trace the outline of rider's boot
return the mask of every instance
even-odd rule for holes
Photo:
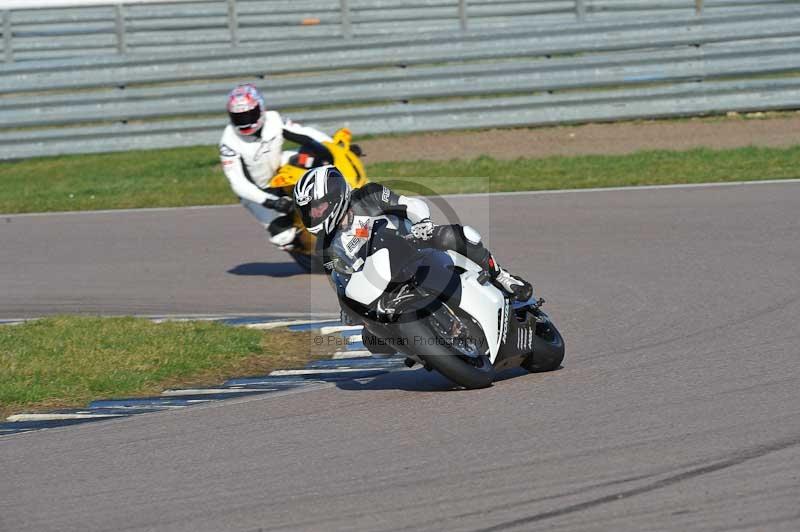
[[[491,255],[488,258],[489,271],[492,276],[492,280],[493,284],[505,292],[517,301],[527,301],[533,296],[533,289],[530,283],[518,276],[511,274],[499,266]]]
[[[501,272],[493,281],[496,286],[500,287],[514,299],[523,302],[530,300],[533,295],[533,289],[532,284],[518,276],[511,274],[501,268]]]

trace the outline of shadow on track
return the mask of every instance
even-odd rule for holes
[[[249,263],[241,264],[227,271],[229,274],[244,276],[264,276],[280,278],[283,277],[289,277],[297,275],[307,275],[307,272],[303,270],[300,266],[293,262],[275,263],[263,263],[255,262]]]
[[[337,388],[350,391],[374,390],[398,390],[422,392],[438,392],[469,391],[460,389],[437,372],[428,372],[421,368],[413,370],[405,370],[393,371],[368,380],[362,379],[341,381],[336,383]],[[530,375],[527,371],[520,368],[515,368],[498,373],[494,384],[510,379]]]

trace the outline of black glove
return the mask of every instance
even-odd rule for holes
[[[350,147],[350,151],[354,154],[359,157],[366,155],[363,151],[363,149],[357,144],[351,144]]]
[[[265,208],[273,209],[279,212],[286,214],[291,213],[294,207],[294,202],[290,197],[286,196],[282,196],[276,199],[267,198],[262,204]]]

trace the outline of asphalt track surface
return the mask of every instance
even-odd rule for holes
[[[452,199],[452,206],[474,218],[501,262],[533,279],[568,342],[565,368],[549,374],[510,373],[488,390],[452,391],[443,379],[420,370],[400,371],[370,381],[342,383],[302,393],[243,400],[0,438],[0,531],[133,531],[382,530],[799,530],[800,522],[800,184],[770,185]],[[325,298],[325,280],[293,276],[276,280],[256,273],[275,273],[280,256],[264,248],[243,211],[227,209],[15,218],[0,227],[4,316],[52,311],[155,312],[303,311],[334,308]],[[237,267],[254,275],[225,273]]]

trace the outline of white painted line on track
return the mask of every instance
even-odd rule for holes
[[[165,390],[160,394],[163,396],[177,397],[191,395],[211,395],[232,394],[253,393],[260,390],[256,389],[234,388],[219,388],[211,389],[205,388],[207,389],[173,389]]]
[[[273,376],[302,375],[333,374],[355,372],[361,372],[368,371],[367,369],[355,368],[331,368],[329,369],[302,369],[280,370],[275,370],[268,375]],[[353,358],[351,356],[347,358]]]
[[[253,318],[273,318],[285,320],[292,319],[314,319],[318,320],[325,319],[331,319],[339,316],[339,313],[310,313],[286,312],[282,313],[278,312],[247,312],[232,314],[233,313],[221,314],[206,313],[188,314],[133,314],[134,317],[146,318],[155,320],[160,319],[178,320],[185,319],[200,319],[204,318],[213,319],[230,319]]]
[[[372,356],[371,352],[367,350],[352,350],[354,351],[335,352],[331,358],[335,360],[355,358],[368,358]]]
[[[328,326],[320,328],[319,332],[323,335],[336,333],[339,332],[343,332],[359,330],[363,329],[363,325],[359,325],[347,326],[343,325],[341,326]]]
[[[167,315],[113,314],[103,315],[107,317],[124,317],[131,316],[137,318],[148,319],[155,323],[194,321],[214,321],[235,320],[253,318],[276,318],[277,321],[269,321],[234,324],[234,326],[242,326],[257,329],[266,329],[319,322],[337,318],[338,314],[300,314],[296,320],[292,313],[258,313],[254,314],[228,314],[222,315],[214,314],[176,315]],[[0,319],[0,325],[20,325],[32,321],[46,318],[47,316],[19,318]],[[96,314],[88,314],[93,316]]]
[[[42,421],[55,421],[70,420],[87,419],[108,418],[125,417],[127,414],[54,414],[43,413],[39,414],[20,414],[12,415],[6,418],[6,421],[11,422]]]
[[[244,324],[244,327],[249,329],[266,330],[283,327],[286,327],[294,325],[301,325],[313,323],[318,323],[320,319],[311,319],[307,320],[291,320],[268,322]]]
[[[460,198],[502,196],[571,194],[576,193],[616,192],[633,191],[708,188],[784,184],[800,184],[800,179],[774,179],[770,180],[760,180],[725,182],[627,186],[567,189],[556,189],[527,191],[445,194],[438,196],[444,198]],[[42,217],[49,216],[68,216],[104,214],[166,212],[182,210],[200,210],[234,208],[242,208],[237,204],[218,205],[149,208],[133,209],[116,209],[81,211],[65,211],[38,213],[0,214],[0,218]],[[481,176],[461,176],[464,178],[489,179]],[[373,178],[377,182],[381,182],[382,178]],[[383,180],[389,180],[397,178],[383,178]],[[412,177],[403,179],[414,179]]]
[[[186,407],[209,402],[208,400],[198,400],[193,401],[187,401],[186,404],[165,404],[158,402],[134,405],[119,405],[97,408],[92,408],[92,410],[101,411],[107,408],[117,410],[128,410],[135,411],[145,409],[155,409],[159,410],[176,409],[182,409]],[[157,399],[159,396],[154,396],[149,399]],[[113,399],[108,401],[114,401]]]
[[[228,408],[233,405],[243,404],[257,401],[272,400],[291,395],[334,388],[336,384],[332,382],[309,381],[307,384],[269,393],[244,395],[239,397],[235,396],[225,401],[204,401],[192,403],[192,409],[197,410],[221,408]],[[117,423],[126,423],[143,416],[153,417],[174,415],[187,407],[184,406],[175,406],[171,407],[159,407],[158,411],[137,415],[118,415],[110,417],[98,426],[93,423],[85,423],[78,426],[73,425],[48,428],[48,432],[54,432],[79,429],[86,430],[114,430]],[[18,438],[33,437],[39,430],[31,430],[6,434],[0,434],[0,439],[8,437]]]

